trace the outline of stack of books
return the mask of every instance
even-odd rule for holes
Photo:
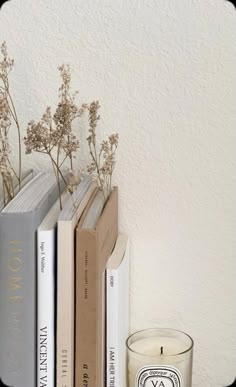
[[[57,185],[53,174],[41,173],[32,178],[32,173],[25,178],[25,185],[10,203],[0,209],[0,386],[27,387],[126,387],[126,358],[125,341],[129,333],[129,244],[127,236],[118,232],[118,187],[113,189],[105,206],[103,196],[89,177],[84,177],[72,195],[65,190],[61,198],[64,209],[60,210]]]

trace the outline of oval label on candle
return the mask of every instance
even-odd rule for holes
[[[182,377],[178,369],[174,368],[176,367],[161,365],[162,366],[157,366],[149,365],[151,366],[146,366],[139,370],[136,376],[136,387],[183,387],[183,382]]]

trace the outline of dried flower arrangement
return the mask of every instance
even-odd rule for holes
[[[100,107],[98,100],[89,104],[85,103],[80,106],[76,105],[76,99],[77,91],[72,94],[71,87],[71,74],[69,65],[63,65],[59,67],[61,82],[59,90],[59,101],[54,113],[52,113],[51,107],[47,107],[45,112],[38,123],[31,119],[28,125],[24,139],[25,148],[27,154],[34,152],[45,154],[49,159],[56,177],[59,192],[60,204],[62,207],[61,198],[61,180],[65,184],[69,192],[72,194],[76,185],[78,184],[82,176],[82,168],[75,169],[73,160],[74,161],[80,147],[80,140],[71,127],[76,118],[81,117],[83,113],[87,112],[88,120],[88,135],[87,140],[91,162],[87,167],[87,171],[96,182],[99,188],[103,193],[105,203],[112,189],[112,177],[114,169],[116,152],[118,144],[118,134],[114,133],[101,143],[100,148],[97,144],[97,125],[101,115],[97,114]],[[13,176],[15,176],[20,190],[21,176],[21,146],[20,127],[16,112],[10,92],[8,76],[15,62],[8,58],[6,42],[0,47],[4,59],[0,63],[0,80],[3,82],[0,86],[0,170],[3,182],[5,199],[4,204],[13,197],[14,193],[13,184]],[[8,133],[13,120],[18,131],[19,149],[19,171],[17,174],[12,166],[9,155],[10,151]],[[70,168],[69,181],[66,177],[64,166],[69,164]]]
[[[73,165],[73,160],[75,157],[80,145],[79,140],[76,135],[72,130],[72,124],[74,120],[82,115],[84,108],[82,107],[78,107],[75,103],[75,97],[76,93],[72,96],[70,85],[71,79],[69,66],[63,65],[59,67],[60,74],[62,81],[59,91],[59,102],[55,112],[53,115],[50,107],[47,107],[45,112],[39,122],[30,121],[28,125],[24,142],[27,154],[34,152],[42,153],[48,156],[51,162],[57,181],[61,207],[61,186],[60,181],[62,179],[71,194],[72,194],[74,185],[78,184],[80,180],[76,174]],[[70,173],[71,177],[68,183],[62,168],[62,167],[68,159],[70,166]]]
[[[19,120],[17,114],[11,93],[9,79],[9,75],[14,65],[14,61],[8,57],[7,44],[4,42],[1,46],[0,50],[3,58],[0,62],[0,172],[2,180],[3,192],[3,201],[5,206],[15,195],[15,191],[19,191],[21,188],[21,140]],[[11,150],[9,140],[9,132],[13,124],[16,128],[18,139],[18,171],[14,168],[10,158]]]
[[[109,136],[108,139],[103,141],[101,145],[100,150],[97,150],[96,138],[96,134],[97,124],[100,118],[100,115],[98,115],[98,109],[100,108],[99,101],[95,101],[88,105],[82,105],[88,110],[89,120],[89,137],[88,135],[87,140],[89,147],[90,155],[92,159],[91,163],[87,167],[88,173],[92,175],[96,182],[98,186],[103,192],[104,201],[106,201],[112,188],[112,176],[115,164],[115,157],[118,144],[118,133],[115,133]]]
[[[62,83],[59,89],[59,103],[53,116],[49,106],[46,111],[38,123],[32,121],[28,124],[27,133],[24,138],[24,142],[26,147],[26,153],[30,153],[33,151],[46,154],[50,158],[57,181],[59,192],[59,197],[61,198],[60,178],[65,182],[70,193],[73,193],[74,188],[79,182],[81,178],[81,171],[76,171],[73,165],[73,160],[76,156],[80,145],[79,139],[72,130],[72,124],[75,119],[82,116],[85,111],[88,111],[89,129],[89,134],[87,140],[92,161],[87,167],[87,171],[97,183],[98,187],[102,190],[105,203],[112,188],[112,176],[115,164],[115,155],[118,144],[118,133],[108,136],[108,140],[102,142],[100,150],[97,149],[96,136],[97,123],[100,118],[98,114],[99,105],[98,101],[87,104],[83,104],[79,108],[75,102],[75,96],[78,92],[72,95],[70,86],[71,78],[70,70],[69,66],[63,65],[59,67]],[[68,184],[62,169],[63,165],[68,158],[70,165],[70,176]]]
[[[52,113],[51,107],[47,107],[44,114],[38,122],[31,120],[28,125],[24,139],[26,155],[35,152],[45,154],[49,159],[56,177],[58,188],[61,207],[61,194],[62,190],[61,183],[65,184],[69,192],[72,194],[75,186],[79,183],[82,177],[82,172],[84,168],[74,168],[74,161],[80,147],[80,140],[76,134],[72,129],[72,125],[76,118],[81,117],[83,113],[87,112],[88,122],[88,135],[87,140],[91,161],[87,168],[87,172],[97,184],[99,188],[103,193],[105,203],[112,189],[112,177],[114,169],[116,152],[118,144],[118,133],[112,134],[98,146],[97,141],[97,126],[100,116],[98,113],[100,106],[98,101],[94,101],[89,104],[85,103],[80,106],[76,105],[76,99],[77,91],[72,94],[71,87],[71,74],[69,65],[63,65],[59,67],[61,82],[58,95],[59,101],[54,113]],[[5,206],[21,188],[21,171],[22,167],[21,154],[21,134],[19,122],[15,107],[10,90],[9,75],[14,65],[14,61],[8,57],[7,46],[5,42],[1,45],[1,53],[4,58],[0,62],[0,172],[2,179],[4,202]],[[18,141],[18,170],[16,171],[12,164],[10,157],[9,131],[13,123],[17,131]],[[69,178],[64,168],[68,163],[70,167]]]

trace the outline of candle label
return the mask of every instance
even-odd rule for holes
[[[183,382],[182,377],[178,369],[174,367],[165,365],[157,366],[150,365],[144,367],[139,370],[136,376],[136,382],[135,387],[183,387]]]

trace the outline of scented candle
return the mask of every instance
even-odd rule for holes
[[[183,332],[171,329],[160,328],[158,329],[150,329],[137,332],[130,336],[127,340],[127,349],[128,353],[127,360],[127,371],[128,387],[191,387],[192,383],[192,367],[193,341],[190,336]]]

